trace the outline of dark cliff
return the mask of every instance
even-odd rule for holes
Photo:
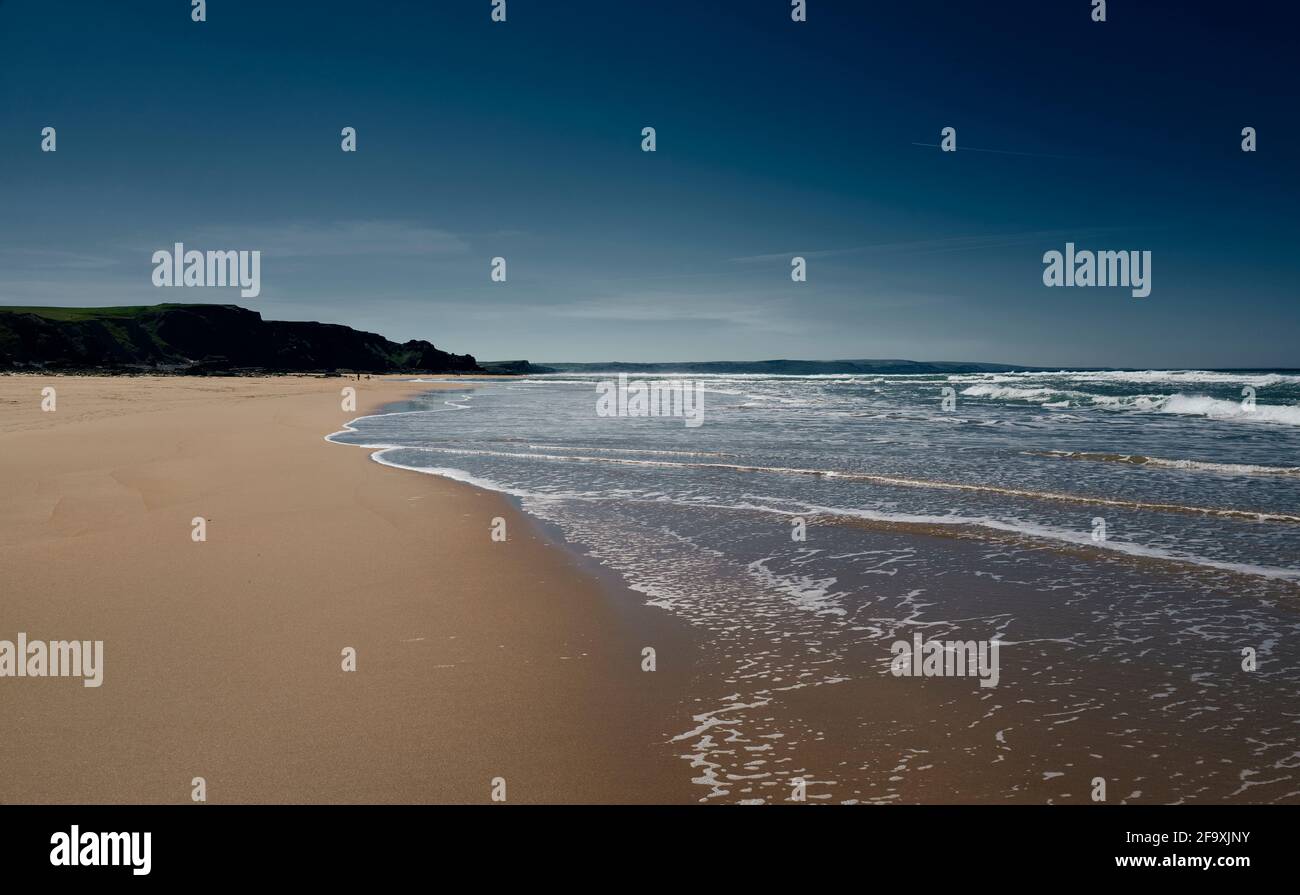
[[[153,306],[101,308],[0,307],[0,370],[217,373],[224,372],[300,372],[439,373],[483,372],[472,356],[450,354],[421,339],[398,344],[376,334],[340,325],[309,322],[265,321],[259,313],[231,305],[164,304]]]

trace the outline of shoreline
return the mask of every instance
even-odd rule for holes
[[[370,461],[379,449],[326,440],[348,423],[440,390],[464,391],[474,383],[291,377],[256,379],[0,377],[0,559],[7,573],[0,640],[103,642],[100,688],[65,679],[0,679],[0,803],[188,804],[198,776],[211,803],[492,804],[493,780],[505,778],[508,803],[790,802],[790,781],[806,778],[811,802],[979,803],[1083,801],[1097,761],[1125,801],[1242,800],[1246,790],[1223,790],[1225,767],[1256,762],[1229,725],[1204,729],[1163,709],[1183,703],[1263,721],[1291,704],[1286,640],[1259,644],[1262,666],[1251,678],[1237,678],[1240,636],[1220,629],[1229,610],[1242,632],[1294,630],[1291,604],[1091,547],[1003,551],[1005,543],[944,528],[852,524],[859,538],[823,547],[876,557],[838,586],[861,595],[827,617],[780,588],[736,589],[703,550],[681,607],[657,607],[597,557],[610,546],[527,514],[514,496],[418,469]],[[919,630],[959,639],[1002,639],[1001,685],[987,690],[971,678],[897,679],[889,674],[891,640]],[[1247,798],[1290,801],[1286,779],[1255,782]],[[1157,769],[1173,759],[1190,769],[1178,780],[1161,780]],[[342,411],[339,388],[358,388],[358,410]],[[41,412],[41,389],[57,387],[57,411]],[[1118,591],[1095,593],[1099,562]],[[657,650],[655,673],[640,670],[643,647]],[[357,671],[340,668],[344,647],[357,650]],[[1128,737],[1140,727],[1146,757],[1133,752]],[[205,520],[207,540],[191,540],[193,519]],[[490,539],[495,519],[505,520],[507,541]]]
[[[0,744],[0,803],[190,803],[193,778],[203,776],[210,803],[490,803],[492,780],[506,778],[508,802],[691,802],[697,797],[682,761],[667,744],[698,655],[686,625],[609,586],[505,497],[436,476],[415,477],[323,440],[344,422],[438,387],[437,383],[329,378],[0,377],[0,443],[9,459],[0,475],[0,555],[11,575],[4,625],[33,637],[105,640],[104,686],[91,690],[69,680],[1,680],[10,733]],[[338,388],[358,387],[358,413],[340,411]],[[40,412],[40,389],[49,383],[59,391],[56,413]],[[645,674],[639,667],[642,644],[658,649],[658,671]],[[489,520],[504,518],[509,540],[492,543]],[[207,541],[191,541],[191,517],[207,519]],[[357,671],[342,671],[340,649],[357,649]]]
[[[610,573],[653,590],[663,573],[663,605],[693,626],[708,658],[690,688],[689,723],[672,740],[691,762],[701,801],[787,802],[792,781],[805,780],[810,801],[853,803],[1089,803],[1092,781],[1102,770],[1120,802],[1294,800],[1286,774],[1240,784],[1278,758],[1270,744],[1267,759],[1214,718],[1245,718],[1262,729],[1297,698],[1284,673],[1295,651],[1259,636],[1265,630],[1282,637],[1295,626],[1292,584],[1251,577],[1249,593],[1242,573],[1140,556],[1090,543],[1065,543],[947,525],[884,522],[833,515],[808,518],[809,544],[788,550],[779,512],[751,507],[748,523],[729,505],[696,525],[684,517],[631,512],[623,529],[618,502],[604,512],[534,510],[557,522],[574,548],[609,563]],[[989,688],[969,677],[891,675],[892,648],[920,632],[953,642],[1002,643],[1000,683]],[[421,444],[452,454],[433,423],[429,438],[378,422],[359,442]],[[518,494],[530,494],[527,476],[469,468]],[[468,427],[482,441],[517,434],[507,425]],[[655,532],[679,533],[684,549],[657,549]],[[1242,666],[1241,644],[1258,644],[1260,669]],[[1160,776],[1170,759],[1188,769],[1174,779]],[[818,553],[843,562],[810,567],[807,558]],[[748,539],[742,551],[726,553],[726,538]],[[620,487],[616,474],[599,481],[605,489]],[[572,448],[556,453],[581,455],[598,449]],[[455,459],[431,463],[465,469]]]

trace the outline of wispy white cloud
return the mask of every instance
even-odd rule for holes
[[[241,226],[227,225],[204,227],[177,233],[169,238],[202,249],[211,248],[261,250],[265,256],[288,258],[306,257],[425,256],[462,255],[469,251],[469,244],[457,233],[404,221],[382,220],[353,220],[329,222],[287,222],[278,224]]]
[[[0,265],[9,270],[19,269],[32,270],[62,269],[67,270],[91,270],[111,267],[120,263],[118,259],[99,255],[67,251],[18,247],[0,248]]]
[[[0,275],[0,305],[103,306],[131,305],[184,300],[170,295],[158,294],[163,291],[150,288],[146,275],[133,282],[117,276],[112,278],[66,276],[55,279],[33,279]]]
[[[932,254],[993,249],[1034,244],[1049,240],[1059,240],[1079,238],[1118,228],[1089,227],[1066,230],[1039,230],[1011,233],[965,236],[872,244],[842,248],[807,251],[802,250],[737,257],[728,260],[733,263],[757,263],[781,261],[788,263],[791,257],[798,255],[808,259],[870,253],[893,254]]]
[[[799,324],[800,316],[792,312],[789,302],[772,297],[752,294],[710,293],[688,293],[646,290],[562,302],[545,307],[543,312],[552,316],[602,322],[716,324],[745,329],[786,331]]]

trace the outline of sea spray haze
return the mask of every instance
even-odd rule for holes
[[[559,374],[485,383],[462,394],[439,393],[355,422],[333,440],[383,448],[376,460],[487,486],[517,497],[528,511],[557,525],[569,542],[620,573],[647,601],[698,626],[723,669],[682,708],[680,730],[670,742],[705,800],[782,801],[797,774],[813,800],[1082,800],[1088,787],[1067,773],[1081,755],[1106,754],[1115,798],[1279,800],[1299,789],[1287,737],[1267,735],[1300,709],[1300,619],[1294,612],[1300,585],[1300,375],[1284,372],[1137,371],[854,376],[690,375],[708,397],[708,425],[689,429],[673,418],[598,415],[594,397],[609,374]],[[971,685],[975,701],[890,673],[890,645],[923,633],[926,639],[999,645],[998,686]],[[873,712],[855,695],[866,683],[914,708]],[[810,716],[798,695],[812,686],[838,703],[832,718]],[[918,738],[917,711],[944,734]],[[1249,686],[1241,682],[1243,649],[1252,655]],[[1141,755],[1127,744],[1143,728]]]

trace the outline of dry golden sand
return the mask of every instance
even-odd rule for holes
[[[491,778],[505,777],[509,802],[691,801],[688,769],[665,740],[687,726],[676,709],[694,663],[693,641],[673,620],[600,583],[500,495],[370,462],[366,451],[322,440],[351,416],[340,408],[340,388],[354,385],[363,412],[433,385],[313,378],[23,377],[0,376],[0,639],[104,640],[104,683],[96,690],[70,678],[0,678],[0,803],[188,803],[193,777],[205,777],[209,802],[489,802]],[[488,531],[493,516],[507,519],[509,542],[493,544]],[[657,647],[659,671],[640,671],[640,650]],[[57,411],[41,412],[41,388],[57,388]],[[191,519],[207,519],[207,542],[191,540]],[[357,649],[357,672],[340,669],[344,646]]]

